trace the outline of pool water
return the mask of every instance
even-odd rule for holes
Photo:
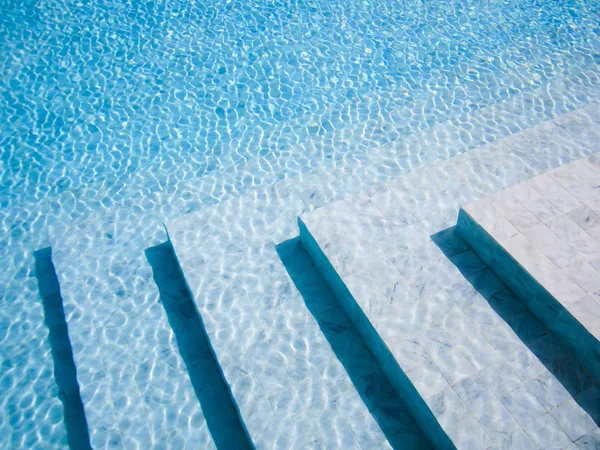
[[[166,218],[183,215],[260,186],[388,145],[411,134],[581,72],[600,63],[600,1],[511,0],[499,1],[289,1],[123,2],[0,0],[0,246],[4,248],[0,274],[0,352],[4,370],[0,377],[2,400],[0,435],[9,442],[62,441],[61,406],[53,382],[47,334],[37,290],[32,252],[48,245],[48,226],[114,216],[127,231],[145,235],[141,250],[166,240],[159,223]],[[138,247],[120,248],[120,255],[145,265]],[[119,284],[136,286],[132,279],[120,271]]]
[[[310,141],[335,147],[367,138],[360,124],[368,124],[370,141],[380,145],[458,114],[478,109],[562,76],[600,58],[599,2],[513,1],[394,2],[344,1],[298,2],[145,2],[137,5],[124,2],[29,2],[22,5],[3,2],[1,67],[2,177],[3,207],[26,207],[68,193],[98,209],[135,194],[176,189],[182,181],[196,179],[261,156],[277,161],[297,147],[310,149]],[[340,137],[343,128],[354,131]]]

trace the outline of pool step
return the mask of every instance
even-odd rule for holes
[[[299,198],[306,188],[306,180],[301,177],[280,182],[272,188],[259,189],[249,194],[166,223],[169,237],[195,303],[204,322],[216,355],[254,443],[260,448],[281,440],[312,439],[318,443],[331,436],[321,430],[330,429],[321,422],[322,411],[328,411],[325,416],[348,425],[353,420],[329,403],[313,404],[311,398],[327,399],[327,385],[321,381],[323,368],[338,365],[339,361],[277,255],[275,244],[294,237],[297,233],[294,218],[306,211],[311,196]],[[541,155],[533,151],[522,156],[510,147],[511,138],[473,151],[448,162],[395,181],[401,185],[409,178],[423,188],[432,187],[426,196],[420,188],[405,191],[405,200],[414,211],[410,216],[436,231],[455,223],[459,204],[529,177],[541,169],[534,164]],[[590,151],[583,145],[573,144],[555,152],[562,158],[548,162],[554,164]],[[299,397],[291,411],[280,412],[283,404],[289,405],[292,400],[278,401],[292,394]],[[367,170],[364,177],[356,176],[355,184],[360,185],[373,183]],[[439,186],[439,179],[454,183],[445,190],[435,191]],[[295,415],[299,425],[293,425],[287,418]],[[363,418],[364,423],[374,420],[365,414]],[[308,377],[310,386],[299,384]],[[322,198],[314,197],[314,203],[320,202]],[[464,179],[456,170],[465,173]]]
[[[117,229],[114,223],[99,220],[78,223],[76,227],[54,227],[49,230],[53,262],[59,282],[83,407],[89,431],[89,438],[92,448],[123,448],[140,449],[189,445],[200,448],[216,448],[187,367],[179,352],[176,336],[170,326],[156,286],[153,281],[153,270],[143,256],[143,243],[152,241],[143,226],[134,234],[125,229]],[[209,356],[199,348],[199,358]],[[139,254],[130,250],[140,246]]]
[[[205,298],[225,298],[233,288],[229,286],[231,274],[237,272],[241,260],[246,262],[245,277],[254,283],[279,262],[274,244],[295,236],[295,217],[310,209],[414,169],[417,164],[430,164],[429,159],[399,166],[390,153],[374,149],[361,159],[346,161],[336,167],[317,171],[255,189],[240,196],[248,186],[224,195],[205,192],[206,185],[190,186],[189,196],[175,206],[159,203],[157,211],[149,215],[132,199],[130,205],[117,204],[102,217],[88,216],[74,224],[56,225],[50,229],[53,257],[61,287],[76,362],[85,410],[96,410],[87,416],[92,442],[107,442],[111,435],[117,440],[145,442],[149,435],[154,442],[176,441],[194,433],[208,445],[214,445],[201,412],[196,413],[197,401],[161,305],[157,302],[158,292],[152,281],[152,271],[144,257],[144,249],[164,242],[163,231],[156,226],[161,216],[191,205],[195,208],[223,198],[218,205],[167,223],[167,228],[186,278],[208,267],[207,276],[217,274],[218,283],[212,283],[200,299],[192,292],[207,329],[213,329],[210,322],[220,323],[220,318],[203,311],[204,302],[211,306],[213,301]],[[473,181],[484,191],[501,188],[540,169],[538,161],[551,165],[576,157],[579,153],[564,150],[559,159],[546,160],[542,154],[511,149],[488,157],[488,152],[475,150],[459,157],[465,170],[475,172],[492,161],[494,173],[489,179]],[[128,430],[126,418],[116,418],[109,427],[103,410],[114,411],[114,402],[106,397],[112,388],[116,391],[116,400],[122,400],[134,417],[140,416],[134,409],[152,403],[150,419],[130,434],[119,432],[113,427],[121,421]],[[131,370],[141,361],[145,371],[152,371],[152,379],[133,371],[141,389],[132,389],[137,398],[120,396],[120,385],[132,385]],[[167,379],[182,389],[169,391],[183,399],[166,400],[149,392]],[[528,114],[529,97],[523,97],[503,112],[514,111],[515,124]],[[451,215],[448,209],[436,210],[436,199],[427,198],[434,214],[421,218],[447,224]],[[140,227],[135,233],[118,211],[123,210],[136,217]],[[123,370],[122,364],[102,364],[102,358],[112,358],[130,361]],[[197,428],[179,426],[184,417],[196,417]],[[223,337],[224,347],[214,349],[220,365],[227,340]],[[443,145],[435,133],[423,141]],[[473,199],[466,190],[456,194],[465,201]],[[237,174],[231,180],[233,186],[244,186]],[[292,286],[288,276],[282,272],[283,286]],[[163,198],[150,195],[144,200],[151,202]],[[265,436],[272,430],[262,430],[264,442],[272,442]],[[316,345],[325,347],[327,343],[321,337]],[[542,101],[545,94],[541,91],[535,101]],[[174,404],[186,404],[182,409],[174,408]],[[448,154],[437,152],[439,158],[444,159]],[[123,317],[127,317],[125,323],[115,326]],[[160,372],[168,366],[173,373]],[[595,89],[593,83],[583,90]],[[319,330],[315,322],[310,329]],[[142,437],[134,437],[138,429]],[[211,185],[219,192],[219,185]],[[527,173],[518,172],[526,167]]]
[[[598,130],[590,119],[599,110],[597,103],[570,117],[572,136],[552,122],[530,129],[464,156],[392,181],[303,215],[299,221],[301,241],[344,306],[346,312],[396,389],[402,392],[412,414],[437,448],[570,448],[574,445],[597,445],[599,433],[595,407],[598,397],[598,384],[592,375],[557,337],[537,319],[479,258],[451,226],[456,223],[459,206],[542,172],[547,164],[557,166],[592,152]],[[545,161],[544,145],[550,145],[557,161]],[[526,143],[529,153],[519,151]]]
[[[91,449],[88,427],[78,385],[68,327],[66,322],[60,288],[51,256],[51,248],[45,248],[34,252],[36,277],[44,311],[44,321],[48,329],[48,338],[53,359],[54,380],[59,390],[59,396],[62,402],[64,419],[67,435],[67,442],[70,449]]]
[[[202,321],[191,299],[173,253],[172,246],[168,242],[145,250],[146,256],[153,270],[153,276],[160,293],[160,300],[164,307],[170,324],[175,334],[179,351],[186,367],[211,435],[217,448],[252,449],[253,445],[243,422],[240,418],[237,407],[232,397],[216,359]]]
[[[274,243],[292,236],[295,215],[305,207],[292,189],[285,191],[271,191],[226,202],[208,210],[166,224],[170,240],[223,372],[254,445],[259,448],[361,448],[362,444],[378,448],[390,447],[388,440],[353,387],[352,382],[320,328],[319,321],[312,315],[281,261]],[[328,295],[319,279],[313,279],[309,289],[315,295]],[[361,380],[367,383],[381,383],[380,379],[372,377]],[[369,367],[364,367],[361,376],[368,377],[373,373]]]
[[[518,293],[533,313],[573,351],[596,379],[600,379],[600,152],[538,176],[488,197],[465,205],[460,211],[457,230],[486,264],[490,266],[502,281]],[[596,127],[600,133],[600,113],[596,118]],[[600,401],[596,412],[600,418]]]
[[[430,443],[409,412],[407,407],[393,387],[360,337],[332,291],[321,276],[318,270],[297,238],[283,242],[277,246],[277,252],[295,286],[303,297],[305,305],[317,322],[320,329],[343,367],[341,372],[338,363],[326,369],[324,378],[333,401],[341,408],[347,411],[363,403],[363,416],[366,409],[373,418],[381,431],[373,428],[375,424],[368,416],[366,421],[355,413],[347,417],[355,418],[350,424],[350,429],[357,438],[362,448],[381,447],[379,440],[382,432],[392,448],[432,449]]]

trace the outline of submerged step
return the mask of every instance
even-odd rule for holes
[[[574,445],[598,445],[598,383],[569,349],[561,345],[553,331],[540,322],[475,253],[451,226],[456,220],[460,204],[489,194],[538,172],[542,166],[529,165],[543,158],[545,139],[539,134],[549,134],[554,141],[550,154],[589,153],[594,146],[584,143],[590,138],[577,133],[577,139],[551,122],[508,139],[505,145],[518,147],[521,141],[529,142],[530,152],[507,155],[497,143],[480,152],[376,187],[370,190],[303,215],[299,219],[301,241],[344,306],[346,313],[405,401],[420,426],[438,448],[570,448]],[[591,132],[595,124],[573,114],[572,119]],[[497,164],[504,157],[510,165]]]
[[[65,317],[60,288],[52,260],[52,253],[50,248],[45,248],[34,252],[36,278],[44,310],[44,320],[48,330],[48,335],[54,366],[54,379],[59,389],[67,435],[68,446],[72,449],[91,449],[88,428],[77,381],[76,372],[68,328]]]
[[[600,380],[600,153],[543,174],[488,197],[466,205],[460,212],[457,229],[479,255],[511,289],[520,295],[538,318],[564,340],[594,375]],[[597,126],[600,133],[600,113],[597,118]]]
[[[331,368],[327,368],[325,379],[335,403],[345,409],[350,401],[356,402],[357,396],[361,399],[392,447],[396,449],[431,449],[431,444],[414,420],[401,396],[394,388],[374,357],[357,332],[346,313],[340,307],[340,303],[297,238],[278,244],[277,251],[294,284],[301,294],[308,309],[318,323],[320,328],[347,374],[333,372]],[[371,431],[371,421],[363,421],[351,424],[362,447],[370,448],[375,443],[372,439],[379,434]]]
[[[289,225],[292,233],[293,219],[304,208],[296,193],[290,192],[278,200],[262,197],[247,197],[241,202],[225,203],[211,210],[167,223],[170,238],[193,299],[203,320],[218,361],[254,445],[258,448],[402,448],[402,443],[413,442],[416,449],[423,438],[414,427],[409,415],[390,393],[387,382],[361,346],[358,337],[328,305],[316,312],[307,305],[307,296],[330,300],[332,294],[310,267],[294,265],[285,249],[269,241],[274,226],[278,234]],[[275,201],[273,223],[267,221],[260,206]],[[299,275],[306,281],[301,291],[295,286]],[[323,325],[335,328],[335,337],[323,331]],[[255,211],[251,218],[236,213],[241,210]],[[243,226],[246,219],[262,225],[253,227]],[[208,232],[214,225],[219,232]],[[348,371],[343,362],[353,366]],[[420,447],[427,448],[427,441]]]
[[[175,334],[179,351],[188,371],[189,377],[205,417],[208,428],[217,448],[243,450],[253,448],[245,427],[239,416],[237,407],[233,401],[213,352],[204,327],[187,289],[170,244],[167,242],[144,251],[153,270],[154,279],[159,289],[161,302],[164,306],[170,324]]]
[[[373,254],[371,247],[362,247],[364,235],[350,243],[339,234],[360,232],[351,222],[345,230],[340,223],[336,224],[323,212],[329,208],[346,208],[345,202],[337,202],[305,216],[300,221],[300,240],[341,302],[342,307],[396,390],[407,405],[423,431],[436,448],[454,448],[453,442],[426,403],[428,389],[432,396],[449,387],[440,372],[434,377],[435,367],[430,360],[412,329],[400,320],[400,296],[403,289],[405,294],[409,294],[407,286],[392,285],[385,295],[374,281],[368,270],[369,264],[363,265],[362,261],[373,262],[373,272],[378,274],[384,285],[384,278],[394,274],[393,264],[386,268],[387,258],[380,252]],[[449,405],[448,414],[458,414],[448,425],[464,414],[454,405]],[[397,287],[398,297],[394,306],[386,296],[393,296]],[[349,210],[342,220],[354,220]]]
[[[51,228],[52,257],[60,287],[82,402],[89,431],[89,440],[92,448],[163,448],[189,445],[200,448],[216,448],[184,361],[179,353],[175,336],[170,326],[156,286],[152,280],[152,270],[144,256],[144,236],[133,235],[126,229],[119,229],[112,223],[107,224],[98,221],[82,223],[76,228]],[[115,240],[130,247],[129,259],[125,259],[122,253],[113,253]]]

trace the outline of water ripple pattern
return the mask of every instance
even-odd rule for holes
[[[145,322],[156,320],[155,336],[168,336],[170,354],[161,356],[151,342],[138,339],[133,349],[143,352],[149,367],[170,358],[180,367],[156,289],[142,251],[166,239],[157,224],[165,217],[175,217],[290,176],[335,165],[362,163],[390,148],[393,171],[407,170],[435,158],[449,157],[447,148],[437,153],[409,145],[406,139],[444,123],[460,128],[460,139],[471,142],[473,123],[462,120],[521,95],[524,112],[540,121],[593,100],[598,93],[596,75],[600,51],[599,0],[573,2],[530,0],[471,1],[287,1],[125,2],[0,0],[0,245],[4,249],[0,275],[0,357],[3,369],[0,375],[0,447],[62,447],[67,441],[57,389],[52,376],[51,350],[34,272],[33,251],[47,246],[48,226],[83,221],[76,229],[100,231],[72,245],[89,259],[72,271],[92,305],[106,298],[94,291],[100,283],[105,295],[127,299],[119,306],[128,313],[131,334],[113,338],[120,346],[150,332]],[[492,114],[479,116],[484,130],[502,121]],[[313,207],[326,200],[304,191],[298,194]],[[562,103],[573,86],[588,86],[566,102]],[[183,392],[193,402],[193,391],[188,382]],[[107,303],[95,313],[99,316],[111,310]],[[504,126],[498,135],[516,131]],[[437,133],[430,143],[439,145]]]
[[[598,1],[579,3],[514,1],[490,2],[431,2],[307,1],[276,3],[266,2],[147,2],[140,6],[123,2],[46,2],[4,5],[2,13],[1,96],[3,187],[8,202],[41,200],[68,190],[76,203],[85,186],[86,200],[99,208],[131,193],[132,185],[143,192],[175,187],[183,179],[196,177],[266,154],[279,155],[316,137],[382,117],[373,140],[381,142],[421,129],[446,117],[470,111],[534,87],[599,58]],[[358,127],[351,140],[364,138]]]

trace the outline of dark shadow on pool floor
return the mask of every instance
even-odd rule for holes
[[[166,242],[157,246],[146,249],[146,257],[152,268],[154,279],[160,292],[160,300],[164,307],[170,324],[176,336],[179,351],[186,365],[190,379],[203,412],[206,422],[217,448],[241,450],[254,448],[230,392],[217,363],[201,318],[192,300],[177,262],[170,243]]]
[[[69,336],[59,284],[51,257],[51,248],[48,247],[34,252],[35,268],[39,291],[42,298],[45,322],[49,332],[49,340],[54,367],[54,377],[59,390],[59,397],[63,406],[69,448],[73,450],[86,449],[91,449],[88,427],[79,388],[71,344]]]
[[[398,394],[380,368],[377,362],[354,329],[346,314],[342,311],[336,298],[304,249],[297,237],[279,244],[276,248],[278,254],[293,282],[301,294],[308,309],[315,318],[337,357],[342,364],[363,401],[378,424],[393,448],[427,449],[431,447],[429,442],[417,427],[416,423]]]
[[[513,330],[518,337],[545,366],[589,415],[600,425],[600,400],[598,396],[600,384],[578,360],[564,343],[559,340],[548,328],[531,313],[521,299],[500,281],[456,231],[454,226],[431,236],[432,240],[452,262],[472,285],[486,300],[494,310]]]

